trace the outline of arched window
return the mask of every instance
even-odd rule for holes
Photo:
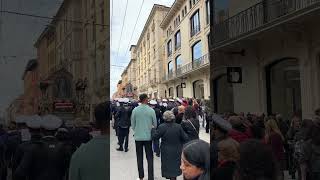
[[[175,48],[176,50],[181,47],[181,36],[180,29],[175,35]]]
[[[167,44],[167,50],[168,58],[172,53],[172,42],[170,39]]]
[[[176,66],[176,70],[177,70],[182,66],[182,62],[181,55],[178,55],[175,60]]]
[[[194,61],[200,58],[201,58],[202,54],[202,50],[201,47],[202,49],[201,41],[199,41],[195,43],[192,47],[192,60]]]
[[[199,10],[197,10],[192,16],[190,19],[190,23],[191,37],[192,37],[198,33],[199,31],[200,33],[200,17]]]

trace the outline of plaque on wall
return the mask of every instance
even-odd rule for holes
[[[242,83],[242,68],[240,67],[227,67],[227,77],[228,83]]]

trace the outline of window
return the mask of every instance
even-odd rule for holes
[[[185,15],[185,12],[183,8],[182,10],[182,17],[186,16]]]
[[[168,64],[168,74],[172,74],[173,72],[173,67],[174,69],[173,65],[173,61],[170,61]]]
[[[190,20],[191,24],[191,37],[198,33],[199,31],[200,33],[200,23],[199,10],[197,10],[193,15]]]
[[[183,8],[185,8],[185,16],[187,13],[187,5]]]
[[[176,70],[180,68],[182,66],[182,62],[181,55],[178,55],[176,58],[175,62],[176,64]]]
[[[207,24],[210,24],[210,1],[208,0],[206,2],[206,18]]]
[[[167,42],[167,46],[168,58],[172,53],[172,42],[170,39],[168,43]]]
[[[181,47],[181,36],[180,29],[175,35],[175,48],[176,50]]]
[[[169,90],[169,97],[171,97],[172,99],[173,95],[173,87],[170,87]]]
[[[202,49],[201,51],[202,46],[201,45],[201,41],[199,41],[193,45],[192,48],[192,60],[194,61],[199,59],[200,57],[201,59],[202,53]]]

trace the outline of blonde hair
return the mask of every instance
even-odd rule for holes
[[[163,115],[163,119],[168,122],[170,122],[174,120],[175,118],[175,117],[172,111],[165,111]]]
[[[285,139],[280,130],[278,126],[276,121],[274,119],[270,119],[265,123],[266,129],[266,130],[274,132],[280,135],[283,141]],[[271,132],[267,132],[268,134]]]
[[[185,107],[183,106],[179,106],[178,109],[178,113],[184,113],[185,111]]]
[[[219,160],[221,157],[221,160],[234,161],[238,161],[240,159],[239,144],[238,142],[231,138],[228,138],[223,140],[218,143],[219,155]]]

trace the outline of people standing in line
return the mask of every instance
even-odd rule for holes
[[[284,168],[285,161],[284,142],[284,137],[279,129],[275,120],[273,119],[269,119],[266,123],[266,143],[270,145],[276,159],[278,163],[279,170],[278,172],[278,176],[279,180],[283,180],[284,176],[283,172]]]
[[[128,152],[129,137],[129,133],[131,124],[131,115],[132,111],[131,107],[128,106],[129,100],[130,99],[125,98],[120,102],[121,104],[121,105],[116,115],[116,116],[118,119],[118,124],[117,122],[118,130],[118,140],[119,148],[117,148],[117,151],[123,151]],[[124,144],[124,148],[123,146]]]
[[[188,135],[189,141],[197,139],[199,139],[199,132],[200,124],[198,118],[197,120],[197,115],[193,108],[190,106],[185,109],[184,118],[181,124],[181,125],[183,129],[186,133]]]
[[[240,159],[238,162],[238,167],[235,174],[234,180],[277,180],[277,170],[276,161],[273,155],[272,151],[270,147],[259,140],[250,139],[240,144]]]
[[[88,143],[81,145],[73,155],[70,163],[69,174],[69,180],[104,180],[109,179],[110,175],[110,141],[109,137],[110,133],[110,123],[109,119],[110,107],[109,101],[105,103],[102,103],[96,106],[94,111],[96,128],[101,131],[101,135],[93,138]]]
[[[229,137],[229,138],[223,140],[218,143],[218,159],[219,163],[217,168],[210,172],[211,174],[211,179],[218,180],[233,180],[237,165],[237,163],[240,157],[239,152],[239,143],[233,139]]]
[[[193,140],[184,145],[184,147],[182,151],[181,160],[181,164],[180,168],[181,168],[183,174],[184,180],[209,180],[210,178],[210,144],[202,140]]]
[[[183,130],[180,125],[174,122],[175,117],[172,111],[167,111],[163,114],[163,118],[165,123],[161,124],[157,129],[152,129],[152,138],[158,141],[161,137],[161,167],[162,177],[172,180],[176,180],[176,177],[181,175],[180,165],[181,161],[180,161],[183,145],[187,141],[188,137]]]
[[[157,122],[156,115],[154,110],[148,106],[148,98],[147,94],[140,94],[139,98],[141,105],[135,108],[132,113],[131,119],[131,123],[134,134],[136,149],[137,163],[138,165],[139,179],[143,180],[144,176],[143,159],[143,146],[145,149],[146,155],[148,163],[148,180],[154,180],[154,179],[153,157],[151,131],[152,129],[157,127]]]

